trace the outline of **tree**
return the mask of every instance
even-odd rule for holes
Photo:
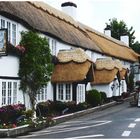
[[[134,44],[132,44],[131,48],[136,52],[140,54],[140,44],[137,40]]]
[[[120,40],[120,36],[125,35],[127,34],[129,37],[129,46],[132,47],[134,43],[135,37],[134,35],[135,31],[134,31],[132,26],[128,29],[127,25],[126,24],[123,20],[119,21],[118,22],[116,18],[112,18],[114,19],[110,19],[108,24],[107,22],[106,24],[107,28],[109,26],[111,29],[111,36],[119,40]]]
[[[135,31],[134,31],[132,26],[128,29],[127,25],[126,24],[123,20],[119,21],[118,22],[116,18],[112,18],[114,19],[110,19],[108,24],[107,22],[106,25],[106,29],[108,26],[111,30],[111,36],[119,40],[120,40],[120,36],[122,35],[126,35],[126,33],[129,37],[129,46],[136,52],[140,54],[140,44],[137,40],[135,43],[135,37],[134,35]]]
[[[51,62],[51,56],[49,47],[47,39],[45,38],[40,37],[36,32],[29,31],[27,32],[22,32],[21,35],[21,39],[20,44],[21,48],[25,47],[25,51],[24,53],[20,58],[19,75],[21,79],[20,84],[20,88],[23,92],[28,93],[31,102],[32,110],[36,111],[35,110],[36,96],[39,92],[43,85],[46,85],[50,78],[52,72],[53,66]]]

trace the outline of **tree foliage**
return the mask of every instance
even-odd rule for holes
[[[116,18],[111,19],[109,21],[111,22],[107,23],[106,22],[106,26],[110,26],[111,30],[111,36],[119,40],[120,40],[120,36],[125,35],[123,34],[127,35],[126,34],[129,36],[129,42],[130,46],[134,43],[135,37],[134,35],[135,31],[134,31],[132,26],[128,29],[127,25],[126,24],[123,20],[118,21]]]
[[[112,37],[117,39],[120,40],[120,36],[125,35],[127,34],[129,37],[129,45],[135,52],[140,53],[140,44],[137,40],[135,43],[135,39],[136,37],[134,36],[135,30],[134,31],[132,25],[129,29],[128,27],[124,21],[122,20],[119,21],[115,18],[112,19],[111,20],[110,18],[109,23],[106,23],[106,27],[110,27],[111,31],[111,35]]]
[[[22,32],[21,34],[21,37],[20,46],[22,46],[26,49],[25,50],[24,54],[20,57],[19,76],[21,77],[20,88],[20,89],[29,94],[30,99],[32,107],[32,109],[34,109],[36,98],[36,94],[38,94],[40,89],[44,86],[42,85],[46,85],[50,78],[52,72],[53,66],[51,62],[51,56],[49,47],[47,39],[45,38],[40,37],[37,33],[30,31],[26,32]]]

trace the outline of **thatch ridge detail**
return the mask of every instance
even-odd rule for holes
[[[100,58],[102,59],[97,59],[95,63],[97,71],[98,70],[103,70],[101,69],[111,70],[115,68],[120,69],[118,70],[122,70],[123,66],[121,62],[119,61],[121,60],[112,60],[112,58]]]
[[[80,48],[77,48],[72,50],[67,50],[59,51],[59,52],[57,56],[57,57],[59,61],[59,62],[64,63],[68,62],[73,61],[73,62],[82,63],[88,60],[91,61],[90,57],[84,52],[85,51]]]

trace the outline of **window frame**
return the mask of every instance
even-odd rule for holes
[[[38,93],[36,97],[38,103],[39,102],[46,101],[48,97],[48,87],[49,86],[45,85],[40,89],[40,91],[39,95]]]
[[[16,46],[17,44],[17,27],[18,29],[17,23],[11,20],[10,20],[7,18],[0,15],[0,29],[7,29],[8,31],[8,40],[12,45]],[[15,33],[15,37],[13,37],[13,25],[15,25],[16,28]],[[1,25],[2,20],[5,21],[5,27],[2,27],[2,23]],[[10,31],[9,31],[8,27],[8,23],[10,23]],[[15,43],[13,43],[13,38],[15,39]],[[10,38],[10,42],[9,40]],[[9,34],[10,33],[10,36]]]
[[[56,92],[57,96],[56,94],[56,100],[61,101],[72,101],[72,84],[68,83],[58,83],[56,86]],[[69,93],[70,98],[69,99],[65,96],[67,96],[67,85],[71,86],[70,87],[70,95]],[[60,89],[59,91],[60,84],[63,92],[63,98],[60,98],[59,93]]]
[[[17,95],[18,91],[18,82],[20,81],[12,80],[2,80],[0,81],[1,85],[1,90],[0,88],[2,95],[2,97],[0,103],[1,101],[1,106],[15,104],[17,104],[18,94]],[[16,85],[15,87],[14,85],[15,83]],[[16,90],[16,94],[15,93]],[[16,89],[15,88],[16,86]]]

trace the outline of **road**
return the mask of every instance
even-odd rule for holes
[[[37,138],[56,139],[54,138],[60,139],[64,138],[69,139],[69,138],[78,139],[83,139],[81,138],[87,139],[98,138],[102,139],[109,138],[122,138],[120,139],[127,138],[140,138],[140,132],[139,134],[140,126],[140,108],[138,107],[130,107],[129,102],[125,102],[125,103],[114,106],[104,110],[82,116],[78,118],[59,124],[55,126],[51,127],[35,132],[31,132],[27,135],[18,137],[16,138]]]

